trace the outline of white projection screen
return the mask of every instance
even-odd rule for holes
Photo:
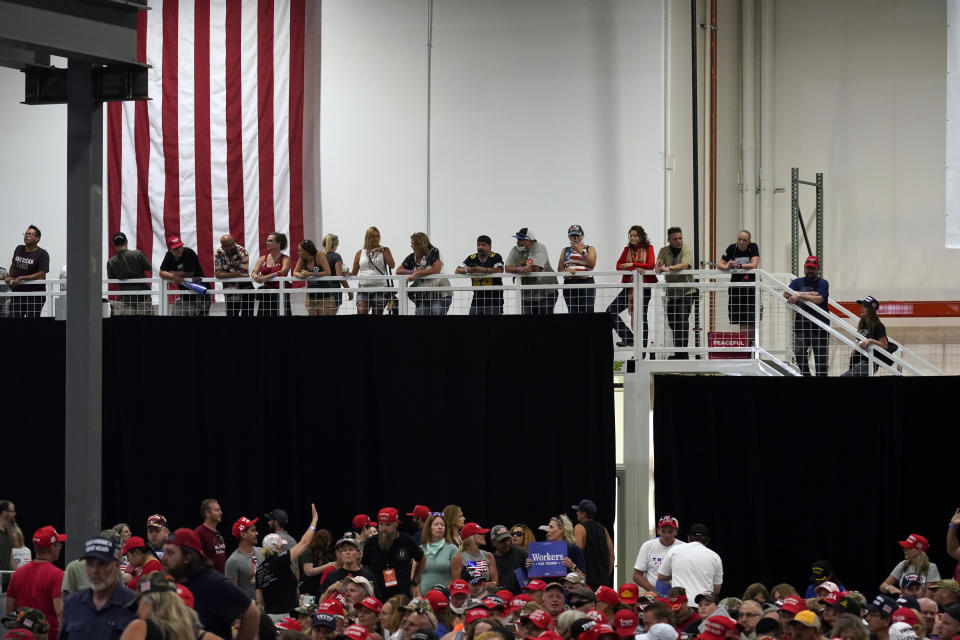
[[[947,86],[946,155],[946,191],[945,195],[946,213],[946,248],[960,248],[960,21],[960,0],[947,0]]]
[[[377,226],[398,260],[409,252],[409,234],[425,230],[441,251],[447,273],[473,250],[479,233],[492,236],[495,250],[506,254],[513,243],[512,234],[523,225],[534,229],[556,263],[570,224],[582,224],[587,242],[598,247],[598,269],[613,270],[630,225],[642,224],[656,245],[664,236],[663,110],[664,106],[664,6],[662,1],[608,0],[435,0],[432,59],[430,215],[427,219],[427,0],[368,0],[323,3],[320,149],[322,214],[317,236],[331,232],[339,235],[341,251],[348,264],[361,244],[366,226]]]

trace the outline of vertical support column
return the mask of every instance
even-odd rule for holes
[[[67,223],[69,278],[66,334],[65,461],[65,529],[69,536],[65,557],[75,558],[82,554],[84,540],[101,530],[102,386],[102,291],[102,106],[93,100],[91,63],[70,60],[68,72]]]
[[[746,228],[759,240],[761,236],[757,223],[757,194],[756,149],[756,113],[755,104],[756,100],[755,69],[755,0],[741,0],[742,26],[741,30],[742,64],[741,97],[741,161],[742,167],[741,228]]]
[[[760,246],[773,247],[776,243],[776,220],[774,208],[775,175],[774,154],[774,10],[775,0],[760,0],[761,29],[760,34],[761,53],[760,68],[760,169],[759,173],[760,185]],[[776,270],[776,264],[768,261],[767,269]],[[769,249],[767,255],[771,255]]]
[[[816,255],[821,261],[821,267],[823,262],[823,173],[816,173]]]
[[[632,581],[633,562],[640,545],[654,535],[652,456],[652,425],[650,421],[651,393],[651,376],[649,372],[636,371],[624,375],[623,411],[623,460],[626,473],[623,491],[627,498],[621,516],[624,522],[625,541],[624,546],[625,552],[620,554],[618,563],[620,583]]]
[[[799,181],[798,168],[795,167],[791,169],[791,262],[789,266],[788,272],[792,274],[797,272],[799,256],[798,254],[799,246],[798,230],[799,222]]]

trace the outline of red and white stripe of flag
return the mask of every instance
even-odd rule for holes
[[[196,249],[207,277],[213,275],[213,257],[221,235],[229,233],[248,250],[252,263],[263,253],[267,234],[276,230],[287,234],[292,252],[303,238],[302,138],[303,126],[305,0],[150,0],[151,11],[141,11],[138,26],[138,59],[152,65],[147,78],[150,101],[107,104],[107,238],[119,230],[158,267],[166,251],[166,238],[179,235],[186,246]]]

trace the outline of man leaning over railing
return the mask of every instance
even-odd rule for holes
[[[665,282],[670,283],[693,282],[693,275],[676,275],[675,272],[692,269],[693,257],[691,248],[683,243],[682,228],[672,227],[667,230],[668,244],[659,251],[655,268],[656,274],[665,273]],[[668,287],[666,291],[666,308],[667,320],[672,332],[674,347],[686,349],[689,339],[690,315],[697,292],[696,288]],[[689,359],[689,353],[685,351],[673,354],[667,359]]]
[[[204,278],[205,277],[196,252],[192,249],[185,247],[179,236],[173,236],[167,239],[168,250],[160,267],[160,277],[165,280],[173,281],[186,293],[178,296],[173,308],[172,316],[208,316],[211,301],[208,295],[194,293],[189,287],[184,284],[187,280]],[[200,283],[202,287],[209,288],[208,283]],[[161,304],[167,303],[161,295]]]
[[[534,231],[524,226],[513,236],[516,240],[516,246],[512,248],[505,263],[506,272],[523,276],[534,273],[553,271],[547,249],[535,239]],[[557,285],[556,277],[527,277],[522,279],[521,285],[526,287],[522,293],[522,313],[533,315],[553,314],[558,295],[557,288],[543,289],[533,288],[539,285]]]
[[[244,290],[254,291],[254,285],[249,279],[249,258],[247,250],[236,242],[230,234],[221,236],[220,247],[216,252],[214,260],[214,274],[216,278],[228,281],[223,283],[223,289]],[[225,295],[226,311],[227,316],[253,316],[254,302],[253,294],[243,293]],[[235,279],[240,279],[240,281],[230,281]]]
[[[829,324],[829,311],[828,307],[829,283],[819,275],[820,260],[815,256],[809,256],[804,263],[804,277],[794,279],[788,287],[796,293],[783,292],[783,296],[792,304],[795,304],[825,324]],[[816,377],[826,377],[828,372],[828,353],[829,333],[799,312],[794,314],[794,351],[799,371],[804,376],[810,376],[808,360],[809,355],[808,351],[812,349],[814,354]],[[822,315],[809,305],[814,305],[823,310]]]
[[[147,277],[145,272],[152,271],[152,265],[142,252],[129,249],[127,236],[122,232],[118,232],[112,236],[112,243],[115,248],[115,255],[107,261],[107,275],[109,279],[143,279]],[[150,295],[137,295],[135,296],[121,296],[111,302],[112,315],[116,316],[125,315],[153,315],[153,309]],[[119,283],[120,291],[145,290],[150,290],[150,283]]]
[[[499,254],[492,251],[492,243],[490,237],[486,235],[480,235],[477,239],[477,252],[465,258],[461,266],[454,271],[458,274],[469,274],[474,276],[471,280],[473,287],[485,287],[501,285],[503,281],[499,278],[481,277],[485,275],[503,273],[504,269],[503,257]],[[503,290],[486,291],[479,289],[474,292],[468,315],[503,315]]]

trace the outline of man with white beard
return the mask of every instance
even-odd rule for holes
[[[361,564],[374,574],[375,596],[383,602],[395,595],[401,594],[420,598],[419,580],[425,568],[425,558],[422,550],[410,535],[398,531],[399,522],[398,511],[391,507],[385,507],[379,511],[377,516],[379,532],[367,540],[364,546]]]
[[[104,537],[96,537],[86,541],[84,556],[87,578],[90,586],[70,595],[64,605],[63,621],[58,638],[62,640],[114,640],[119,638],[125,627],[137,616],[125,607],[135,598],[134,592],[122,585],[119,578],[121,549],[115,541]]]

